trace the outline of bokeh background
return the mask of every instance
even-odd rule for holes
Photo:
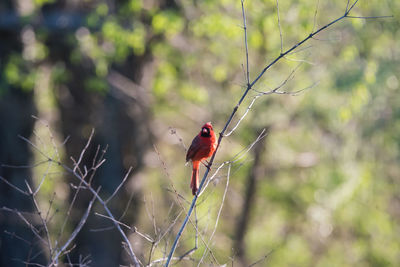
[[[28,168],[0,167],[0,176],[26,191],[25,181],[35,186],[45,177],[38,198],[43,215],[48,212],[51,241],[65,242],[83,214],[92,195],[83,189],[78,195],[71,213],[66,213],[76,191],[72,185],[78,183],[59,166],[48,162],[32,166],[43,161],[42,152],[73,167],[72,157],[77,160],[93,128],[95,134],[81,165],[90,166],[98,148],[106,151],[104,163],[93,178],[93,184],[102,186],[100,194],[107,198],[121,182],[130,166],[134,168],[123,188],[109,204],[116,218],[161,242],[151,250],[152,244],[132,231],[127,231],[137,256],[145,264],[162,257],[168,251],[191,200],[189,185],[191,168],[185,165],[185,150],[204,122],[211,121],[217,132],[221,130],[245,88],[245,55],[240,1],[140,0],[62,0],[1,0],[0,8],[0,163]],[[198,249],[178,266],[228,265],[245,266],[258,261],[258,266],[400,266],[400,98],[399,94],[400,52],[400,1],[360,0],[352,14],[356,16],[394,15],[386,19],[345,19],[308,42],[270,69],[254,88],[261,92],[279,86],[295,68],[295,76],[284,85],[282,91],[295,91],[313,86],[298,95],[272,95],[260,97],[235,132],[224,139],[213,169],[252,144],[263,129],[267,129],[267,135],[231,166],[227,189],[228,167],[223,167],[201,197],[196,211],[198,226]],[[119,235],[108,220],[92,214],[64,260],[83,266],[117,266],[128,263]],[[279,55],[281,47],[276,2],[272,0],[246,1],[251,78],[255,78],[264,66]],[[284,51],[311,32],[343,14],[347,1],[296,0],[278,2]],[[24,261],[46,265],[49,258],[48,252],[16,214],[1,210],[0,215],[0,266],[28,266]],[[30,198],[23,195],[2,181],[0,185],[0,206],[23,211],[40,230],[40,221]],[[175,253],[179,256],[194,247],[196,229],[190,222]],[[257,93],[252,90],[234,120],[238,120]],[[227,192],[216,229],[216,222],[226,187]],[[37,148],[22,140],[19,135],[28,138]],[[104,213],[99,205],[95,210]]]

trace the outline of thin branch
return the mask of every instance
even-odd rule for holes
[[[170,133],[171,135],[175,135],[177,138],[179,142],[185,151],[186,152],[187,150],[186,145],[184,143],[183,139],[178,133],[176,129],[172,127],[169,127]]]
[[[253,263],[248,266],[248,267],[252,267],[266,260],[268,257],[269,256],[274,252],[272,251],[269,252],[269,253],[264,256],[260,259]]]
[[[12,232],[12,233],[6,230],[4,230],[4,233],[10,235],[11,238],[16,238],[22,241],[28,245],[31,246],[32,244],[31,242],[15,234],[15,232]]]
[[[267,136],[266,129],[264,128],[258,136],[255,141],[251,143],[248,147],[244,149],[235,155],[230,162],[233,163],[238,161],[244,157],[244,155],[245,155],[252,149],[255,144],[259,142],[259,141]]]
[[[51,167],[52,167],[53,161],[48,161],[48,164],[44,173],[43,174],[38,186],[37,187],[34,193],[32,194],[35,195],[39,192],[39,191],[41,187],[44,182],[45,179],[48,175]]]
[[[138,227],[133,227],[133,233],[136,233],[137,234],[151,243],[154,243],[154,241],[151,237],[146,234],[144,234],[138,231],[137,228]]]
[[[60,161],[60,157],[58,149],[56,145],[54,136],[51,130],[50,131],[50,126],[48,122],[44,120],[43,120],[38,117],[34,115],[30,116],[35,119],[40,123],[44,125],[48,131],[53,148],[55,152],[56,157],[57,155],[57,160]]]
[[[261,92],[256,90],[254,90],[262,95],[277,94],[283,95],[284,94],[293,96],[297,96],[298,95],[304,91],[310,89],[314,87],[319,83],[317,82],[316,82],[312,84],[311,85],[301,89],[294,91],[278,91],[274,89],[274,90],[269,91],[265,92]]]
[[[52,217],[49,218],[50,212],[53,205],[56,194],[54,191],[53,194],[50,200],[49,201],[49,206],[46,214],[45,219],[47,222],[51,221]]]
[[[65,165],[60,163],[61,165],[64,169],[72,174],[86,186],[87,186],[89,191],[93,194],[101,205],[102,205],[106,212],[109,217],[114,219],[113,223],[122,236],[122,238],[127,246],[127,250],[129,254],[131,260],[135,267],[139,267],[140,265],[139,261],[136,256],[134,252],[131,244],[127,236],[118,223],[117,224],[115,218],[113,215],[105,202],[89,184],[72,169]]]
[[[5,164],[1,164],[1,167],[7,168],[20,169],[32,169],[41,165],[50,161],[47,159],[46,160],[40,161],[36,163],[29,165],[13,165]]]
[[[253,81],[250,85],[250,89],[248,88],[249,90],[253,87],[269,68],[270,68],[275,64],[282,58],[293,51],[294,50],[322,31],[326,29],[345,18],[347,18],[349,13],[358,1],[359,0],[356,0],[351,7],[347,10],[346,10],[345,14],[334,20],[321,27],[317,30],[311,33],[306,37],[302,40],[297,43],[283,53],[282,53],[264,68],[260,73]],[[242,96],[241,100],[245,98],[247,94],[246,91]],[[241,101],[238,102],[241,103]]]
[[[45,267],[47,266],[37,263],[32,263],[25,261],[17,259],[14,259],[14,260],[23,264],[26,266],[34,266],[41,267]]]
[[[4,177],[0,176],[0,180],[1,180],[8,185],[14,189],[22,194],[27,195],[25,196],[29,196],[29,193],[25,191],[24,191],[16,186],[14,185],[6,179]]]
[[[165,258],[161,258],[153,261],[148,265],[149,267],[154,265],[158,263],[160,263],[168,259],[167,257],[163,257]],[[185,260],[192,261],[194,260],[188,257],[181,258],[179,257],[174,257],[170,259],[173,260]]]
[[[208,241],[208,246],[210,245],[212,238],[213,238],[217,228],[219,220],[221,214],[225,199],[227,191],[229,186],[230,172],[231,168],[231,164],[229,164],[228,167],[227,179],[225,188],[221,203],[218,213],[217,218],[215,223],[214,228],[210,237]],[[203,258],[207,255],[208,250],[206,249],[205,248],[203,255],[198,264],[199,267],[201,263]]]
[[[386,15],[388,16],[347,16],[347,18],[363,19],[374,19],[387,18],[391,18],[395,17],[392,15]]]
[[[153,226],[155,233],[156,237],[158,234],[157,224],[156,222],[154,210],[154,201],[152,193],[150,193],[151,200],[151,204],[152,212],[151,214],[152,218]]]
[[[360,0],[356,0],[350,7],[351,8],[346,9],[346,11],[345,15],[347,16],[348,12],[349,14],[350,12],[355,6],[358,2]]]
[[[283,51],[283,38],[281,26],[280,19],[279,4],[279,0],[276,0],[277,12],[278,24],[280,36],[280,53],[284,52]]]
[[[181,210],[173,221],[167,228],[159,237],[159,239],[155,242],[158,243],[164,238],[164,236],[168,233],[169,233],[172,228],[176,223],[182,214],[182,212]]]
[[[314,14],[314,18],[312,31],[313,33],[315,29],[317,16],[319,4],[319,0],[317,0],[317,2]]]
[[[79,169],[79,164],[80,164],[82,160],[84,155],[90,144],[94,134],[94,130],[93,128],[89,137],[85,147],[82,150],[78,160],[75,164],[75,166],[73,170],[75,172],[78,167]]]
[[[37,151],[48,160],[53,160],[45,154],[42,150],[28,139],[20,135],[17,136],[24,141],[29,144]]]
[[[113,193],[105,202],[106,203],[108,203],[117,193],[125,182],[129,176],[130,172],[131,174],[132,168],[133,167],[130,167],[127,172],[121,183],[120,183]]]
[[[160,153],[155,145],[154,144],[154,149],[158,156],[161,163],[163,167],[164,172],[165,172],[167,177],[171,184],[172,188],[172,190],[167,189],[168,191],[173,192],[179,205],[182,209],[185,213],[186,211],[186,209],[181,200],[181,199],[188,203],[191,203],[185,199],[182,195],[178,193],[171,178],[167,169],[167,166],[165,162],[162,158]],[[197,225],[189,218],[188,217],[188,221],[193,225],[196,230],[196,234],[198,230]],[[204,240],[202,236],[200,234],[201,241],[206,245],[207,245]],[[146,209],[147,211],[147,206]],[[175,224],[176,220],[174,223]]]
[[[58,250],[53,258],[52,263],[48,266],[57,266],[59,257],[64,253],[81,230],[83,226],[84,226],[86,222],[93,205],[94,201],[95,203],[97,193],[99,192],[100,188],[99,188],[93,196],[92,200],[90,201],[87,209],[77,226],[63,246]]]
[[[30,228],[32,232],[39,240],[45,244],[47,243],[40,235],[39,230],[35,228],[32,223],[29,222],[21,212],[15,209],[11,209],[3,206],[3,207],[0,208],[0,210],[8,211],[9,212],[14,213]]]
[[[198,224],[197,211],[196,206],[194,210],[195,220],[195,244],[193,248],[189,250],[179,257],[175,264],[176,264],[189,255],[190,256],[193,252],[197,250],[198,246]]]
[[[155,222],[154,218],[154,214],[151,214],[149,209],[147,203],[146,197],[144,195],[144,201],[143,199],[145,208],[149,221],[153,222],[152,223],[153,228],[154,232],[155,237],[157,234],[157,230],[154,220]]]
[[[129,207],[133,199],[134,194],[135,193],[131,192],[129,199],[123,212],[119,219],[120,220],[122,220],[125,216],[127,213],[129,209]]]
[[[95,156],[92,163],[92,168],[91,168],[93,171],[91,175],[88,180],[90,185],[93,179],[95,174],[95,169],[96,171],[99,166],[104,163],[105,160],[104,157],[106,153],[108,148],[108,143],[103,150],[102,148],[98,161],[97,158],[98,155],[100,150],[100,146],[98,144],[96,151]],[[97,163],[96,161],[97,159]]]
[[[69,205],[65,220],[64,220],[62,225],[58,234],[57,240],[59,240],[64,232],[67,223],[71,214],[73,208],[77,199],[79,193],[82,188],[82,184],[85,177],[82,176],[84,174],[81,174],[82,180],[81,180],[79,184],[76,188],[76,192],[75,192],[71,201]],[[94,129],[92,129],[91,135],[90,135],[88,140],[83,150],[82,150],[80,158],[82,158],[84,153],[89,146],[91,142],[92,138],[94,134]],[[73,157],[72,159],[75,164],[75,166],[73,171],[74,173],[78,165],[74,160]],[[95,167],[92,176],[96,172],[96,168]],[[74,188],[73,184],[70,185]],[[95,165],[95,162],[93,162],[93,165]],[[79,167],[77,171],[80,171]],[[60,162],[57,163],[61,164]],[[83,188],[86,189],[88,188]]]
[[[244,1],[246,0],[241,0],[242,14],[243,21],[244,37],[245,48],[246,64],[246,80],[247,86],[249,85],[250,81],[249,62],[248,44],[247,37],[247,26],[245,10],[244,5]]]
[[[296,67],[288,76],[282,83],[272,90],[271,90],[267,92],[261,92],[254,89],[251,90],[253,90],[259,93],[259,94],[253,97],[253,99],[247,108],[245,112],[240,118],[236,124],[229,133],[225,134],[224,137],[228,137],[229,136],[235,131],[242,121],[247,115],[250,110],[257,99],[263,95],[267,95],[275,93],[278,94],[288,94],[290,93],[282,92],[277,91],[284,86],[289,81],[293,79],[295,73],[299,68],[302,64],[303,63],[301,63],[296,66]]]
[[[255,96],[247,108],[245,112],[240,118],[236,124],[229,133],[225,134],[224,137],[228,137],[229,136],[235,131],[242,121],[247,115],[250,110],[255,102],[262,94],[258,94],[260,95]]]
[[[296,51],[291,51],[293,52],[288,53],[288,55],[291,55],[302,52],[303,51],[307,50],[313,47],[312,45],[308,46],[307,46],[301,49],[297,49]]]
[[[228,162],[223,162],[216,170],[212,176],[208,179],[206,185],[205,183],[204,188],[199,194],[199,196],[202,195],[205,190],[208,186],[211,181],[213,181],[213,180],[221,168],[225,166],[225,165],[231,163],[227,161]]]
[[[28,182],[25,180],[26,185],[28,189],[28,191],[33,203],[39,217],[45,230],[45,232],[47,239],[48,246],[50,254],[51,255],[53,255],[53,251],[52,244],[50,238],[49,230],[48,229],[46,220],[42,217],[42,215],[41,211],[37,202],[34,194]]]
[[[276,91],[275,94],[279,94],[283,95],[283,94],[287,95],[296,96],[307,90],[312,88],[316,86],[317,84],[318,86],[318,82],[316,82],[304,88],[300,89],[299,90],[290,92],[291,91]]]
[[[109,216],[105,215],[95,212],[94,214],[97,216],[111,220],[112,222],[122,226],[130,230],[131,228],[131,227],[119,221],[114,218],[112,218]]]
[[[316,63],[314,63],[314,62],[303,59],[300,59],[290,58],[287,56],[285,56],[285,59],[289,61],[304,63],[306,63],[310,65],[316,65]]]

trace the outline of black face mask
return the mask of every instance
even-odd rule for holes
[[[212,136],[210,134],[210,129],[205,127],[203,129],[202,127],[201,136],[204,137],[208,137]]]

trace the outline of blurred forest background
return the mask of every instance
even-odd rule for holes
[[[192,199],[189,187],[191,168],[185,165],[185,150],[205,122],[212,121],[216,132],[220,131],[245,88],[245,53],[240,1],[140,0],[1,0],[0,8],[0,177],[0,266],[47,265],[50,257],[45,245],[15,211],[21,211],[42,237],[45,233],[41,217],[46,219],[53,246],[62,246],[82,217],[93,194],[83,189],[76,194],[78,182],[60,166],[46,159],[42,153],[73,167],[87,141],[93,128],[96,132],[80,166],[91,166],[97,151],[107,150],[104,156],[106,161],[97,171],[91,182],[96,189],[101,184],[100,195],[107,199],[121,182],[130,166],[134,167],[124,186],[108,204],[115,217],[150,238],[144,238],[133,230],[126,230],[137,256],[144,265],[165,256],[171,245]],[[279,85],[296,69],[294,76],[281,90],[296,91],[312,86],[298,95],[269,95],[258,98],[241,124],[232,135],[224,139],[213,169],[250,146],[265,127],[268,134],[231,166],[227,188],[228,168],[224,165],[199,200],[196,212],[198,227],[198,250],[177,264],[181,266],[223,265],[245,266],[257,261],[259,266],[400,266],[400,103],[399,88],[400,58],[400,1],[360,0],[352,12],[352,16],[371,16],[394,15],[387,19],[345,19],[308,42],[270,69],[254,89],[265,92]],[[93,211],[64,258],[65,266],[116,266],[129,263],[119,234],[107,218],[96,216]],[[250,69],[252,79],[281,51],[276,0],[255,0],[246,2]],[[284,51],[315,30],[344,14],[347,0],[278,1]],[[179,256],[194,247],[196,231],[190,222],[181,239],[175,255]],[[36,197],[41,214],[31,199],[3,181],[27,191],[26,182],[35,188],[44,180]],[[235,122],[242,116],[257,93],[252,91],[239,110]],[[94,211],[104,215],[103,208],[95,202]],[[37,149],[17,136],[28,138]]]

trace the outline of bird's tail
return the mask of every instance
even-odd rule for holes
[[[192,190],[192,194],[195,195],[199,187],[199,166],[200,162],[196,161],[193,162],[193,167],[191,179],[190,187]]]

